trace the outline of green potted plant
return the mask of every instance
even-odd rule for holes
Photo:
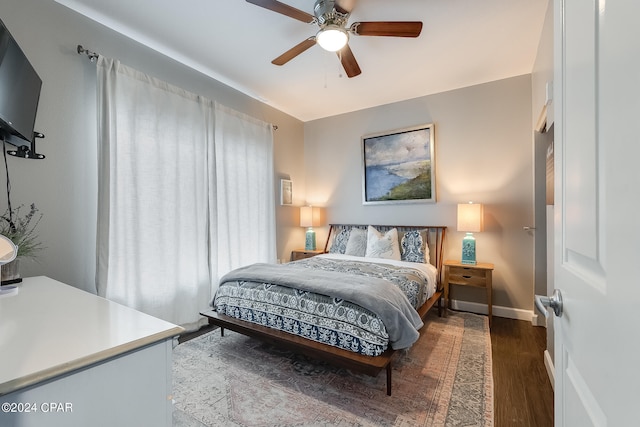
[[[43,215],[37,208],[33,202],[26,214],[21,213],[25,205],[21,205],[12,210],[8,208],[0,218],[0,233],[10,239],[18,248],[17,258],[13,261],[3,266],[2,267],[2,281],[14,281],[20,278],[19,265],[20,259],[35,258],[36,254],[44,248],[38,237],[36,229]]]

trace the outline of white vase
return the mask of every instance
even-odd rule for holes
[[[19,258],[1,266],[1,282],[10,281],[18,281],[21,279],[19,267]]]

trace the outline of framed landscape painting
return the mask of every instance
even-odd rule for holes
[[[364,136],[362,140],[363,168],[363,204],[415,203],[436,202],[435,185],[434,124],[424,125],[376,134]]]

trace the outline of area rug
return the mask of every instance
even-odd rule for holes
[[[174,350],[173,377],[174,427],[243,426],[247,427],[300,426],[493,426],[493,388],[491,346],[487,317],[465,313],[451,313],[446,319],[429,314],[419,340],[407,351],[397,352],[393,362],[393,381],[392,396],[386,396],[386,376],[383,370],[377,378],[355,373],[278,348],[227,330],[224,337],[216,330],[179,345]]]

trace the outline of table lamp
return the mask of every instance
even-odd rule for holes
[[[462,254],[461,263],[463,264],[476,265],[476,240],[472,232],[481,232],[483,228],[483,205],[481,204],[469,202],[465,204],[458,204],[457,211],[457,230],[466,232],[466,236],[463,238],[462,245]]]
[[[312,227],[321,225],[321,209],[317,207],[308,206],[304,206],[300,208],[300,227],[308,227],[306,232],[305,239],[305,250],[316,250],[316,234]]]

